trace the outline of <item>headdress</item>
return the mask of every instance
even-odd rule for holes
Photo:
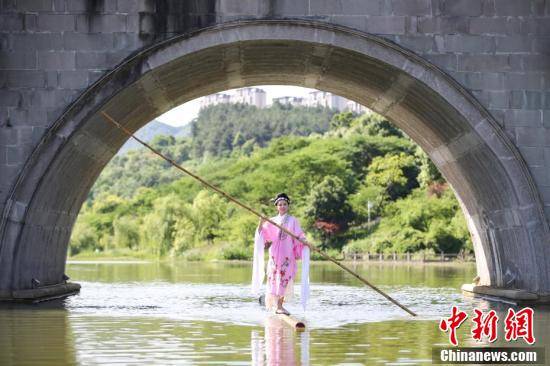
[[[277,205],[278,202],[282,200],[285,200],[289,205],[290,203],[290,199],[286,193],[280,193],[276,195],[277,196],[270,201],[273,201],[274,205]]]

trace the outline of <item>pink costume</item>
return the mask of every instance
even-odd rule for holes
[[[276,305],[278,297],[285,297],[285,301],[291,299],[293,294],[293,284],[297,271],[296,259],[302,259],[302,285],[301,298],[303,307],[305,308],[309,295],[309,248],[305,245],[280,230],[279,228],[268,222],[264,222],[261,230],[257,230],[255,237],[255,245],[252,288],[254,292],[258,293],[260,285],[263,281],[264,250],[266,241],[270,241],[272,243],[269,249],[269,258],[267,270],[266,299],[266,307],[270,308]],[[271,220],[284,227],[300,238],[305,240],[305,236],[296,218],[287,214],[280,216],[274,216]]]

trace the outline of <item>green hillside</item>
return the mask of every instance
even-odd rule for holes
[[[271,111],[257,110],[253,107],[224,105],[203,112],[194,123],[192,138],[156,137],[151,143],[164,153],[225,191],[269,215],[274,215],[275,211],[269,200],[275,193],[284,191],[293,198],[291,213],[297,216],[311,239],[325,249],[336,255],[341,252],[416,252],[421,251],[454,253],[464,250],[471,251],[471,244],[462,213],[452,192],[424,153],[408,138],[378,115],[361,116],[318,109],[315,120],[306,110],[274,106]],[[249,259],[257,218],[212,193],[150,153],[140,149],[113,159],[96,183],[78,218],[71,240],[70,250],[72,255],[180,256],[189,259]],[[230,139],[237,142],[218,149],[214,146]],[[220,123],[215,123],[222,115],[233,116]],[[272,123],[271,127],[250,130],[251,126],[264,126]],[[286,120],[300,121],[291,126]],[[274,133],[273,126],[278,126],[280,132]],[[234,139],[239,132],[243,139]],[[280,114],[287,117],[274,118]]]

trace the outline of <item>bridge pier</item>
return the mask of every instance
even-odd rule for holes
[[[6,291],[0,293],[0,302],[16,302],[35,303],[68,297],[79,293],[81,286],[77,283],[69,282],[67,283],[63,283],[45,286],[29,289]]]
[[[508,289],[472,284],[464,284],[461,288],[463,294],[467,296],[481,297],[489,300],[498,301],[509,303],[513,303],[517,305],[539,305],[550,304],[550,294],[538,294],[520,289]]]

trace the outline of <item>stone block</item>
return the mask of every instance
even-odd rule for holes
[[[402,16],[369,16],[366,21],[366,26],[367,32],[378,34],[405,34],[406,17]]]
[[[539,186],[538,189],[541,193],[542,198],[543,202],[548,203],[550,203],[550,186]]]
[[[0,14],[0,31],[7,31],[11,32],[18,31],[22,31],[24,22],[24,14],[17,13],[15,14]]]
[[[509,89],[522,89],[539,90],[543,89],[543,74],[539,73],[508,72],[504,74],[505,80],[505,87]]]
[[[45,126],[48,122],[47,109],[43,108],[32,108],[28,109],[10,109],[9,114],[10,121],[13,127],[28,126]]]
[[[149,12],[155,12],[155,1],[151,0],[117,0],[117,11],[123,13],[128,13]]]
[[[142,41],[142,36],[136,33],[113,33],[114,39],[114,43],[113,50],[117,51],[126,49],[127,50],[133,50],[138,49],[144,46],[146,42]],[[139,30],[139,25],[138,28]]]
[[[6,161],[7,165],[14,165],[23,164],[26,160],[30,154],[32,147],[29,145],[18,145],[14,146],[6,146]]]
[[[515,0],[495,0],[494,4],[495,10],[496,15],[501,16],[523,16],[531,14],[531,6],[532,0],[523,0],[519,1]]]
[[[468,18],[464,17],[450,17],[438,16],[436,17],[432,17],[422,18],[418,19],[417,27],[418,33],[450,34],[455,33],[467,33],[469,25],[468,22]]]
[[[0,106],[9,107],[13,107],[18,106],[19,102],[20,104],[21,97],[20,93],[16,91],[4,90],[0,89]]]
[[[493,37],[484,36],[460,35],[443,35],[444,41],[445,52],[455,52],[464,53],[464,52],[480,54],[485,53],[493,53],[495,49],[495,42]]]
[[[445,70],[451,70],[449,71],[457,70],[458,64],[458,60],[457,55],[453,54],[427,54],[423,57],[437,66]]]
[[[9,34],[5,33],[0,33],[0,50],[3,51],[8,51],[9,49]]]
[[[550,54],[550,37],[540,37],[540,36],[533,39],[533,50],[535,53],[546,54],[546,55]]]
[[[8,70],[2,72],[6,77],[6,85],[11,88],[43,87],[45,84],[45,75],[43,71],[31,70]]]
[[[45,87],[48,88],[57,88],[58,84],[58,73],[57,71],[53,71],[49,70],[51,71],[45,71],[45,80],[46,82]]]
[[[91,51],[110,50],[114,44],[114,36],[120,34],[125,34],[123,33],[117,33],[113,34],[109,33],[101,34],[95,34],[77,33],[70,32],[63,34],[63,42],[65,50]]]
[[[80,13],[90,11],[98,11],[97,9],[93,9],[91,6],[91,2],[87,0],[69,0],[71,1],[67,1],[67,11],[71,13]]]
[[[330,19],[331,22],[348,27],[364,31],[366,28],[366,17],[363,15],[354,16],[344,15],[342,16],[338,15],[336,16],[332,16]]]
[[[74,70],[76,65],[75,51],[38,51],[38,68],[45,70]]]
[[[369,15],[374,16],[383,14],[384,0],[373,0],[369,1],[355,0],[341,0],[341,5],[342,9],[341,13],[347,15]]]
[[[24,12],[38,12],[53,11],[53,4],[52,0],[17,0],[17,10]]]
[[[550,167],[550,147],[545,147],[543,148],[544,160],[545,166]]]
[[[286,0],[279,0],[274,2],[273,7],[273,11],[274,15],[279,16],[294,16],[299,15],[304,16],[309,14],[309,9],[308,2],[304,1]]]
[[[548,129],[550,129],[550,110],[545,110],[541,113],[543,113],[543,126]]]
[[[8,12],[16,12],[17,10],[17,4],[16,0],[4,0],[0,2],[3,11]]]
[[[59,32],[70,31],[74,31],[76,28],[76,19],[75,15],[69,14],[41,14],[38,18],[38,26],[41,31]]]
[[[516,34],[520,33],[521,29],[521,23],[519,19],[503,17],[488,18],[484,17],[470,19],[469,33],[474,34],[482,34],[505,35],[509,35]]]
[[[497,91],[483,90],[478,92],[472,91],[475,96],[489,109],[504,109],[509,108],[510,100],[510,92],[506,91]]]
[[[39,31],[38,26],[38,14],[32,14],[26,13],[28,14],[24,14],[24,30],[27,31],[35,32]]]
[[[547,36],[550,32],[550,25],[547,16],[543,18],[529,18],[521,20],[521,33],[524,34],[536,35]]]
[[[536,166],[530,166],[529,169],[534,179],[537,186],[537,187],[546,186],[550,186],[550,180],[549,171],[546,167]]]
[[[102,77],[106,74],[107,70],[90,70],[88,73],[88,79],[90,84],[92,84]]]
[[[329,0],[317,0],[309,3],[309,15],[332,15],[339,14],[337,15],[343,14],[343,10],[342,1],[340,0],[333,1]]]
[[[0,127],[0,146],[15,145],[18,143],[18,132],[16,128]]]
[[[537,109],[537,110],[542,108],[542,101],[543,93],[538,91],[513,90],[511,93],[511,100],[510,107],[514,109],[523,109],[530,110]]]
[[[442,3],[440,8],[441,14],[445,15],[472,16],[480,16],[482,13],[482,2],[478,0],[447,0]]]
[[[464,85],[470,89],[491,90],[501,90],[508,89],[504,87],[505,76],[507,74],[505,73],[479,72],[464,72]]]
[[[0,69],[36,69],[37,63],[36,51],[30,50],[23,51],[17,51],[13,52],[9,51],[0,51]]]
[[[516,142],[518,146],[530,147],[537,147],[544,146],[545,140],[545,133],[544,128],[522,127],[515,127]]]
[[[514,55],[510,56],[511,62],[518,60],[521,66],[521,70],[528,71],[533,71],[550,72],[550,55],[534,55],[531,54],[527,55]]]
[[[405,48],[412,50],[417,53],[430,53],[434,51],[436,47],[435,37],[431,36],[425,36],[418,34],[417,35],[413,35],[397,36],[396,43]]]
[[[108,54],[105,52],[76,52],[76,67],[79,69],[108,69],[115,65],[110,64],[107,58]]]
[[[392,13],[395,15],[421,16],[425,16],[432,15],[432,6],[431,8],[432,0],[391,0],[392,9]]]
[[[64,89],[80,89],[85,88],[89,85],[88,82],[88,70],[79,70],[77,71],[61,71],[59,74],[59,86]]]
[[[65,0],[54,0],[53,3],[53,7],[55,12],[65,12]]]
[[[532,37],[516,35],[517,36],[495,37],[496,45],[496,49],[494,50],[498,53],[500,52],[507,53],[529,53],[533,48],[532,44],[533,42]]]
[[[516,126],[542,127],[542,111],[538,110],[511,109],[505,112],[505,125]]]
[[[500,72],[512,70],[510,66],[508,56],[502,55],[458,55],[458,71],[470,71],[479,72],[483,71],[494,72]]]
[[[22,34],[14,34],[10,35],[9,46],[10,49],[16,51],[22,51],[35,50],[37,51],[46,50],[50,51],[55,50],[63,50],[63,44],[62,35],[58,33],[24,33]]]
[[[544,109],[550,111],[550,91],[546,91],[543,96],[544,102]]]
[[[219,0],[219,8],[221,12],[228,14],[242,14],[257,15],[259,12],[259,2],[254,0]]]
[[[126,32],[126,15],[120,14],[98,14],[93,16],[85,15],[78,15],[76,18],[76,28],[78,32],[91,33],[101,33]]]
[[[520,146],[519,148],[521,153],[523,157],[526,161],[529,166],[544,166],[544,151],[542,147],[526,147]]]
[[[494,16],[495,14],[494,0],[482,0],[482,15],[485,16]]]

